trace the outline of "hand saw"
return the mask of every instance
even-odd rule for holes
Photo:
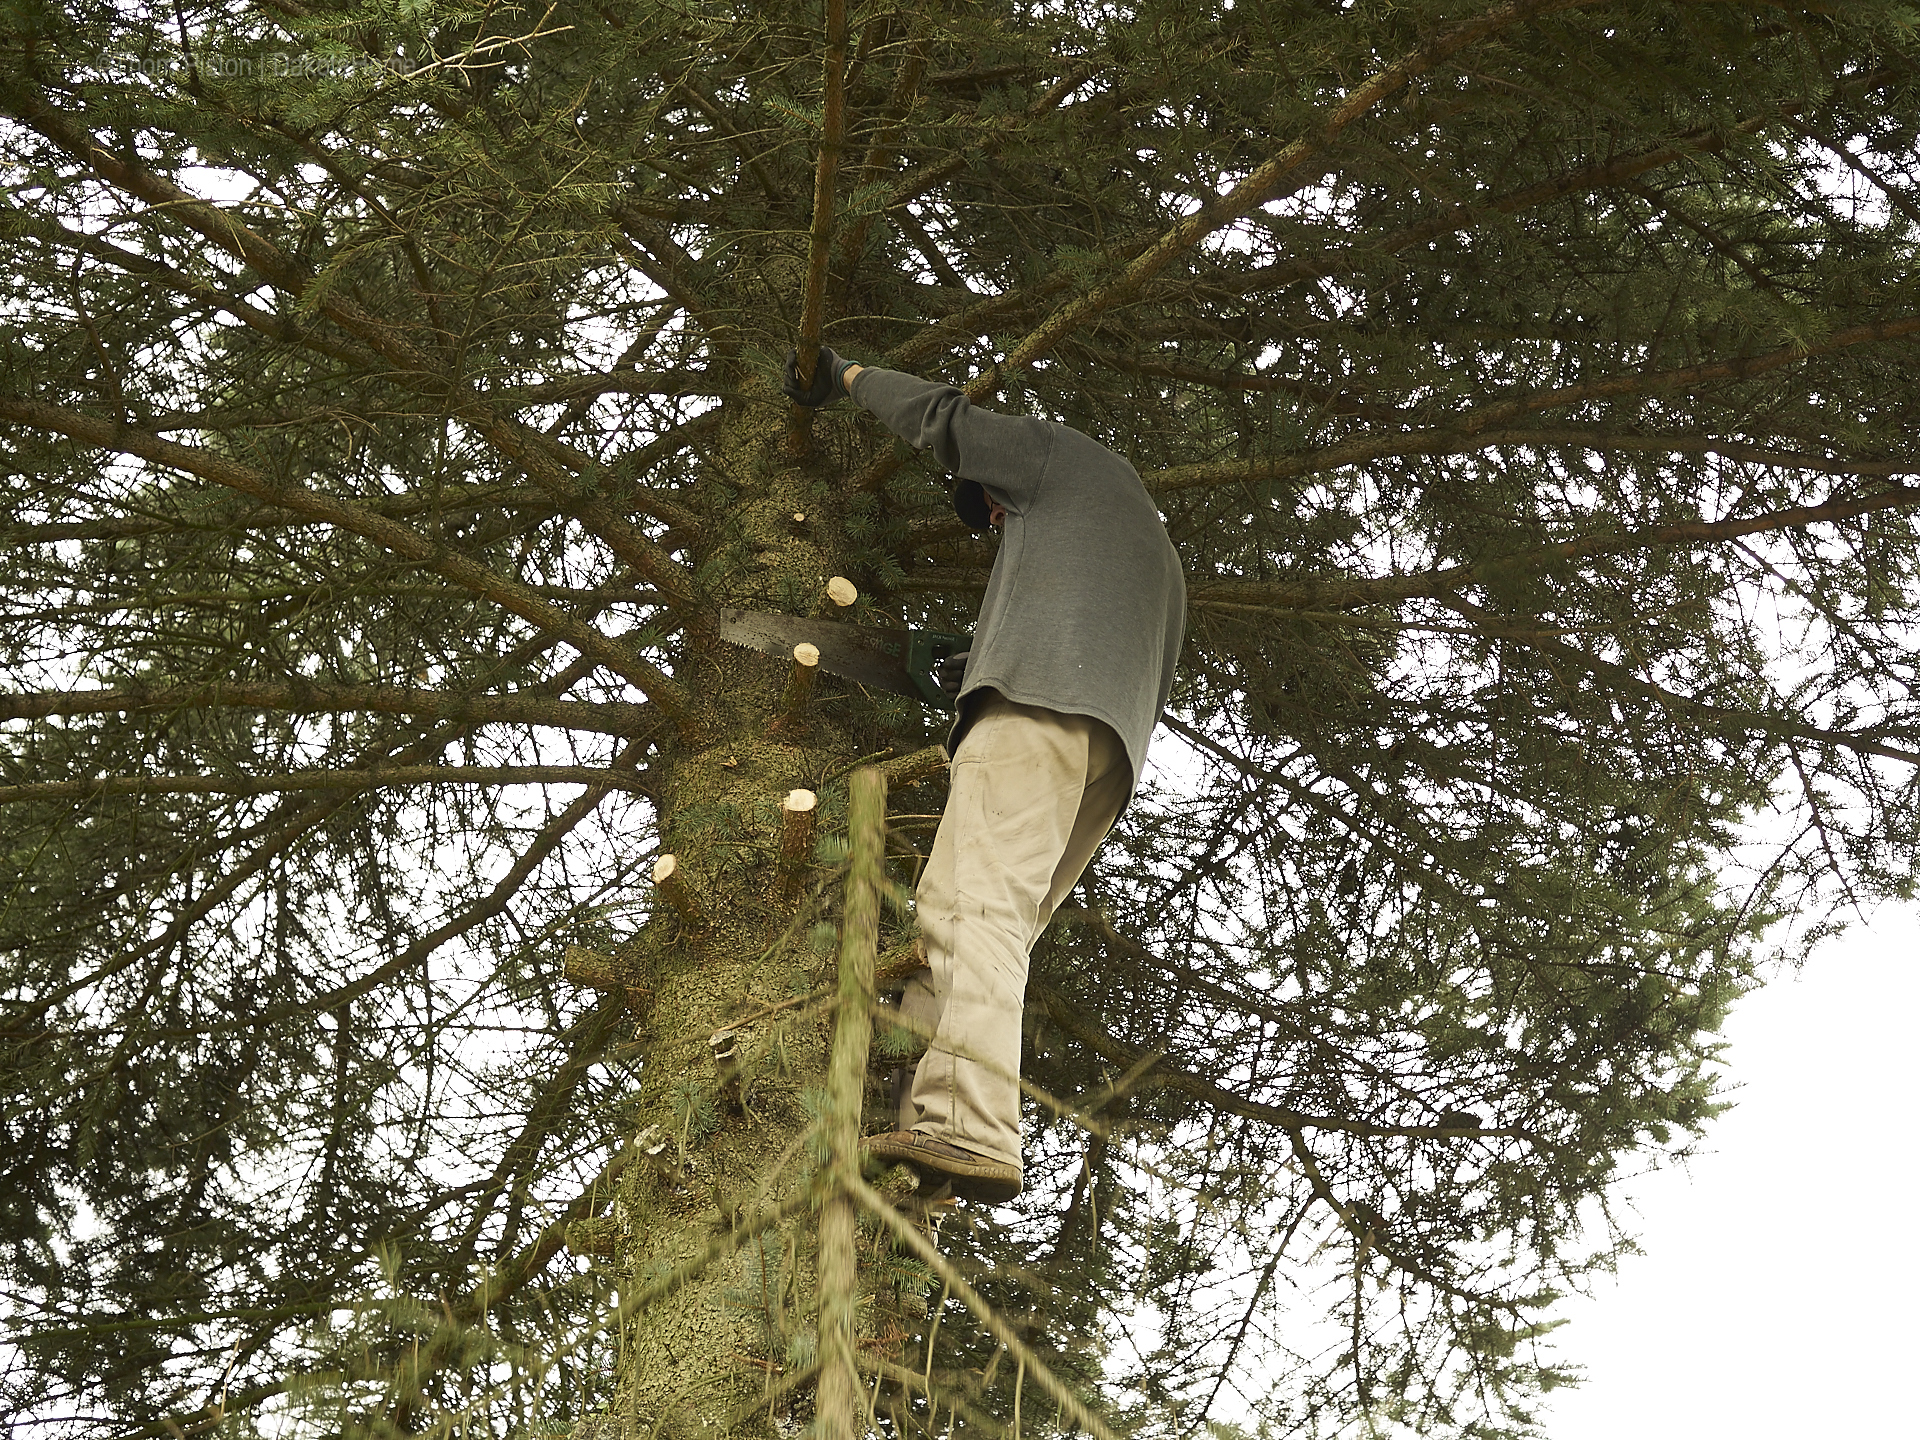
[[[971,636],[928,630],[884,628],[725,607],[720,611],[719,636],[733,644],[789,660],[796,645],[805,642],[819,649],[821,668],[862,685],[907,695],[937,709],[951,711],[955,700],[939,686],[935,672],[942,661],[971,647]]]

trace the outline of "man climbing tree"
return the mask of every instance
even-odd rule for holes
[[[790,356],[782,388],[795,401],[815,408],[849,394],[916,450],[928,450],[955,479],[954,508],[971,530],[1002,529],[947,743],[954,760],[950,794],[919,888],[918,918],[928,963],[906,980],[902,1016],[931,1040],[900,1100],[899,1129],[866,1142],[875,1157],[909,1163],[968,1198],[1005,1201],[1021,1191],[1018,1072],[1029,950],[1091,859],[1137,784],[1150,740],[1170,694],[1184,626],[1185,592],[1178,560],[1156,508],[1131,464],[1064,424],[983,413],[956,388],[845,361],[822,346],[806,386]]]
[[[1568,1365],[1549,1332],[1630,1241],[1614,1183],[1688,1151],[1718,1112],[1717,1028],[1739,997],[1877,897],[1910,889],[1920,837],[1915,454],[1920,414],[1920,45],[1909,0],[1129,0],[1090,5],[608,2],[18,2],[0,15],[0,898],[0,1273],[8,1299],[0,1416],[39,1435],[778,1437],[808,1423],[828,1332],[846,1405],[897,1437],[1024,1437],[1074,1422],[1037,1367],[1140,1440],[1390,1432],[1496,1440],[1532,1432]],[[728,643],[724,616],[742,610],[894,641],[982,628],[952,785],[936,706]],[[903,888],[939,849],[921,919],[943,953],[910,1002],[945,1041],[900,1116],[883,1096],[892,1053],[830,1074],[844,941],[871,932],[883,980],[918,970]],[[1022,705],[1085,733],[1040,845],[993,872],[1001,920],[968,911],[966,793],[999,806],[997,727],[1046,733]],[[945,1183],[987,1181],[1015,1200],[941,1212],[937,1267],[905,1238],[905,1192],[835,1253],[862,1257],[823,1326],[817,1219],[854,1188],[849,1118]],[[939,472],[970,474],[973,431],[1033,437],[1006,457],[1000,553]],[[870,358],[849,406],[797,407],[776,380],[793,344]],[[847,922],[854,775],[887,804],[859,919]],[[1076,855],[1132,788],[1096,864],[1026,952]],[[1105,476],[1108,499],[1046,509]],[[1156,765],[1133,784],[1160,703]],[[935,1141],[985,1158],[957,1175]]]

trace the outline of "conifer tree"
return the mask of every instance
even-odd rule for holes
[[[1005,1209],[931,1213],[888,1176],[905,1232],[865,1211],[853,1320],[864,1424],[895,1434],[1524,1434],[1555,1384],[1554,1306],[1629,1240],[1608,1202],[1620,1174],[1687,1152],[1718,1108],[1714,1035],[1735,998],[1832,931],[1836,909],[1907,889],[1915,850],[1914,549],[1920,35],[1894,0],[1151,0],[1043,5],[649,0],[527,8],[411,0],[11,4],[0,37],[4,356],[0,387],[4,1071],[5,1413],[51,1434],[757,1436],[809,1422],[823,1360],[816,1241],[834,1109],[837,958],[876,926],[880,991],[912,962],[911,884],[943,801],[939,714],[826,675],[788,696],[790,666],[721,640],[722,606],[964,632],[995,553],[954,519],[941,474],[850,406],[798,412],[775,387],[790,345],[951,381],[978,403],[1069,422],[1131,459],[1187,566],[1189,644],[1150,780],[1037,950],[1028,1002],[1027,1194]],[[850,866],[862,778],[887,790],[886,860]],[[870,1128],[911,1037],[880,1023],[865,1075]]]

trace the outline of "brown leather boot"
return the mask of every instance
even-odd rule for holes
[[[928,1134],[911,1130],[902,1130],[866,1137],[862,1147],[867,1153],[889,1162],[907,1164],[935,1184],[949,1184],[956,1197],[995,1204],[1004,1203],[1022,1193],[1022,1175],[1018,1166],[1000,1162]]]

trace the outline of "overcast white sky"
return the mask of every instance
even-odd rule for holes
[[[1784,974],[1737,1006],[1725,1029],[1736,1108],[1716,1122],[1692,1171],[1657,1174],[1633,1183],[1642,1256],[1625,1260],[1616,1281],[1560,1310],[1573,1321],[1556,1334],[1559,1353],[1588,1372],[1582,1388],[1555,1393],[1545,1427],[1553,1440],[1712,1440],[1821,1435],[1879,1437],[1920,1435],[1910,1384],[1920,1346],[1920,1247],[1914,1234],[1920,1142],[1913,1035],[1920,1018],[1920,907],[1887,908],[1819,953],[1798,975]]]

